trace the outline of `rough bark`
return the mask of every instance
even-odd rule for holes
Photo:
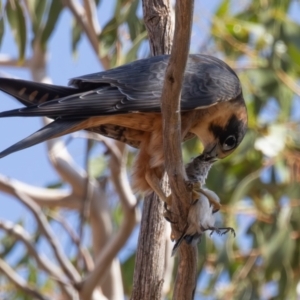
[[[162,108],[163,126],[165,167],[169,178],[172,194],[172,209],[173,215],[177,217],[172,226],[173,233],[177,239],[186,224],[187,217],[190,206],[190,193],[187,188],[185,183],[186,177],[182,156],[181,147],[181,124],[180,103],[181,89],[183,77],[189,50],[193,11],[193,0],[178,1],[176,3],[176,17],[174,38],[172,50],[169,63],[166,71],[162,95]],[[197,252],[195,246],[188,246],[184,243],[180,246],[179,257],[179,262],[173,295],[173,299],[193,299],[196,281]]]
[[[166,224],[162,217],[163,207],[162,202],[156,195],[152,194],[145,198],[142,215],[142,219],[139,237],[137,253],[136,255],[135,268],[133,284],[133,290],[131,298],[133,300],[143,299],[160,300],[162,291],[163,282],[165,251],[165,237],[164,233]]]
[[[169,0],[143,0],[143,10],[145,25],[146,26],[149,38],[151,52],[153,56],[171,53],[173,39],[174,29],[174,20],[172,12],[171,1]]]
[[[133,300],[161,299],[162,292],[166,250],[165,235],[165,229],[166,223],[163,217],[163,204],[154,193],[144,198],[144,204],[137,250],[133,284],[133,290],[131,298]],[[173,35],[173,26],[171,10],[172,10],[170,0],[143,0],[143,9],[145,24],[148,31],[149,38],[152,55],[169,54],[171,50]]]

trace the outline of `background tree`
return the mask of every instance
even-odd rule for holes
[[[206,184],[219,195],[223,205],[218,222],[237,228],[237,239],[216,236],[203,238],[199,246],[198,283],[196,298],[207,299],[297,299],[299,295],[300,211],[299,206],[300,156],[299,152],[300,92],[299,81],[300,63],[299,59],[300,37],[299,1],[263,1],[255,0],[241,4],[236,0],[219,1],[212,15],[203,5],[196,1],[191,51],[212,54],[220,57],[236,70],[242,82],[249,115],[249,130],[243,142],[234,154],[213,166]],[[117,252],[124,244],[136,221],[135,196],[122,183],[127,182],[124,166],[123,146],[101,138],[100,145],[94,136],[88,136],[83,162],[78,162],[85,170],[76,165],[68,153],[66,146],[71,139],[82,137],[83,133],[78,133],[65,140],[55,140],[47,144],[49,157],[60,178],[52,190],[30,186],[2,175],[0,179],[0,190],[14,196],[22,202],[35,217],[39,227],[29,227],[24,216],[16,224],[2,219],[0,225],[2,230],[0,254],[0,280],[2,297],[11,299],[52,298],[75,299],[97,286],[93,294],[94,299],[120,299],[124,294],[130,295],[131,290],[134,255],[128,257],[121,263],[122,282]],[[18,59],[1,57],[1,66],[13,66],[29,68],[35,80],[47,81],[47,52],[54,30],[60,30],[59,15],[69,10],[74,18],[72,26],[72,51],[77,51],[83,37],[87,39],[105,69],[150,54],[145,42],[146,34],[142,19],[140,1],[114,1],[114,10],[108,22],[100,26],[96,12],[105,9],[105,1],[65,1],[63,6],[57,1],[10,1],[1,4],[2,17],[0,23],[1,33],[12,28],[19,55]],[[201,145],[194,140],[185,144],[184,155],[186,162],[201,151]],[[62,239],[56,239],[58,230],[57,221],[66,229],[67,235]],[[73,210],[79,220],[64,212],[65,208]],[[41,256],[42,251],[48,254],[50,248],[54,250],[47,260]],[[129,149],[128,170],[135,150]],[[171,289],[167,280],[164,290],[165,296]],[[67,252],[72,243],[76,245],[76,251]],[[2,211],[10,203],[1,200]],[[59,41],[60,48],[69,46],[65,41]],[[63,188],[67,182],[71,186],[68,190]],[[108,267],[103,265],[103,256],[108,263]],[[115,184],[116,190],[111,185],[110,177]],[[26,124],[27,120],[21,120],[19,124]],[[199,35],[206,38],[199,42]],[[46,242],[50,242],[50,247],[46,249]],[[11,281],[18,285],[17,291]],[[18,247],[21,242],[24,248]]]

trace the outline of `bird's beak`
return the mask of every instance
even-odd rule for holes
[[[213,144],[211,144],[206,147],[203,152],[204,157],[205,161],[215,162],[218,158],[217,145],[217,143]]]

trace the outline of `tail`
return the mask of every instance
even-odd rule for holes
[[[81,92],[85,90],[74,88],[54,85],[23,80],[7,78],[0,78],[0,90],[12,96],[26,106],[37,105],[53,99],[65,97],[71,95]]]
[[[15,152],[32,146],[45,141],[49,139],[61,136],[72,132],[76,130],[77,126],[83,121],[82,119],[78,120],[66,120],[58,119],[49,124],[33,134],[11,146],[0,153],[0,159],[10,154]]]

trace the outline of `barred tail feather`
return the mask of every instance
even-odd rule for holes
[[[82,120],[63,120],[59,119],[59,120],[54,121],[36,132],[6,149],[0,153],[0,159],[10,154],[24,149],[45,141],[52,138],[58,137],[73,131],[72,129],[82,122]]]

